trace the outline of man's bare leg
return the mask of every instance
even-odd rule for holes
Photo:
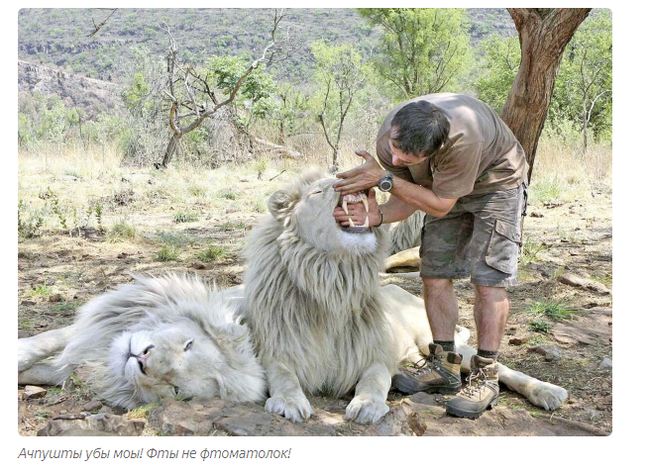
[[[499,395],[498,374],[498,366],[496,359],[508,316],[509,304],[505,288],[479,286],[475,284],[475,305],[474,312],[478,333],[479,350],[477,355],[472,357],[470,363],[470,373],[465,387],[452,399],[447,404],[447,413],[459,417],[477,418],[487,409],[491,408],[497,403]]]
[[[454,341],[458,316],[458,305],[451,279],[423,278],[424,296],[425,307],[434,342],[429,345],[430,352],[425,363],[410,369],[405,366],[393,379],[393,386],[405,393],[412,394],[419,392],[453,394],[460,390],[461,384],[461,378],[460,373],[462,357],[454,352],[455,348]]]
[[[446,279],[428,278],[422,277],[425,306],[429,323],[433,336],[433,340],[448,341],[454,341],[455,329],[458,319],[458,302],[454,290],[452,279]]]
[[[475,293],[475,298],[474,315],[478,333],[478,349],[495,352],[499,350],[501,340],[503,336],[509,313],[509,302],[505,288],[474,285]]]

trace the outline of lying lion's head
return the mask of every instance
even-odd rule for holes
[[[264,398],[266,389],[264,373],[255,356],[247,327],[239,323],[233,317],[234,308],[223,293],[208,288],[197,280],[175,276],[170,278],[154,279],[140,278],[137,283],[102,296],[91,306],[97,319],[111,311],[128,323],[128,318],[139,312],[140,318],[131,327],[114,336],[107,348],[99,348],[81,362],[86,364],[89,384],[107,401],[126,408],[132,408],[170,396],[207,398],[218,397],[235,402],[258,401]],[[85,333],[86,342],[92,342],[91,336],[110,336],[110,330],[99,321],[96,328]]]
[[[269,210],[272,216],[282,224],[286,229],[293,228],[296,235],[303,241],[322,251],[326,252],[334,257],[338,254],[352,253],[358,255],[363,255],[378,251],[378,241],[375,229],[368,227],[357,227],[352,229],[339,225],[334,219],[332,215],[335,208],[343,204],[343,197],[331,187],[339,180],[332,178],[323,178],[322,174],[315,171],[311,171],[303,175],[301,179],[292,186],[274,193],[269,200]]]

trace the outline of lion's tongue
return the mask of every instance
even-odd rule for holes
[[[368,203],[367,196],[364,192],[359,192],[357,193],[343,196],[342,201],[342,207],[346,214],[349,214],[348,209],[348,203],[363,203],[363,204],[367,214],[369,209]],[[369,227],[369,220],[367,215],[365,221],[361,227],[365,228]],[[357,227],[352,218],[349,216],[349,221],[350,227]]]

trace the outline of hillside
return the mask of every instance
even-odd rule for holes
[[[98,34],[88,38],[95,25],[109,17],[110,9],[20,9],[18,17],[19,34],[18,49],[19,59],[40,64],[59,67],[69,72],[110,81],[117,81],[126,60],[130,59],[130,49],[136,46],[146,47],[152,54],[163,55],[168,45],[167,25],[175,37],[184,60],[194,59],[199,62],[207,55],[230,54],[261,50],[268,41],[273,14],[272,9],[120,9],[113,14]],[[280,75],[305,80],[310,70],[308,47],[313,40],[320,39],[353,44],[369,52],[379,32],[368,26],[355,9],[288,9],[282,24],[290,29],[291,35],[303,44],[303,53],[294,54],[290,60],[284,63]],[[490,33],[515,35],[514,25],[505,9],[468,9],[471,42],[476,42]]]
[[[55,95],[61,98],[68,107],[83,109],[86,117],[91,118],[104,111],[108,111],[119,105],[119,96],[117,86],[109,82],[84,77],[59,70],[18,60],[18,87],[19,95],[26,94],[39,94],[44,96]]]

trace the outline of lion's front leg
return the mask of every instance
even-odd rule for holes
[[[18,372],[26,370],[39,361],[44,359],[62,350],[75,332],[75,324],[67,327],[55,330],[44,332],[35,336],[21,339],[18,340]]]
[[[365,371],[357,385],[355,392],[355,396],[346,409],[345,419],[354,421],[361,424],[371,424],[380,420],[389,410],[386,401],[391,382],[391,376],[387,367],[384,364],[376,363]]]
[[[61,367],[50,361],[45,360],[37,363],[26,369],[18,372],[18,384],[29,385],[49,385],[53,386],[62,384],[70,375],[74,369],[72,365],[66,365],[65,367]]]
[[[499,381],[506,385],[510,389],[516,391],[524,396],[533,404],[548,410],[553,410],[558,408],[568,399],[568,392],[562,387],[538,380],[521,372],[513,370],[500,363],[498,367]]]
[[[312,411],[311,406],[300,386],[299,381],[295,373],[282,363],[275,362],[266,367],[266,371],[269,384],[269,391],[270,397],[266,402],[265,407],[268,412],[279,414],[295,422],[301,422],[308,419],[311,415]]]

